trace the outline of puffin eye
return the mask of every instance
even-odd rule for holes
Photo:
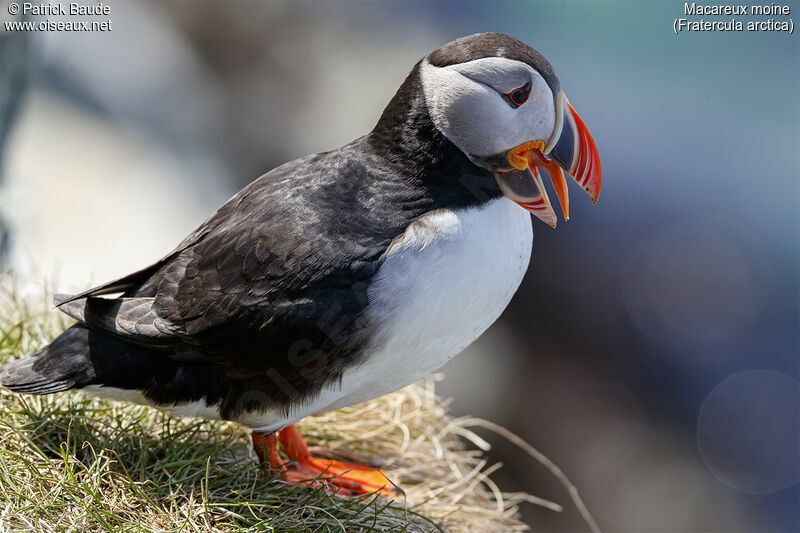
[[[531,84],[530,82],[525,85],[512,90],[509,93],[502,95],[514,108],[518,108],[526,102],[529,96],[531,88]]]

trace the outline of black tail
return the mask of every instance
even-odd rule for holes
[[[76,324],[65,331],[50,344],[32,356],[0,366],[0,384],[18,393],[31,394],[49,394],[93,385],[141,391],[156,403],[171,404],[198,400],[204,397],[209,404],[220,402],[223,395],[227,394],[229,385],[223,366],[210,363],[186,363],[170,358],[166,353],[127,343],[114,337],[89,329],[82,324]]]
[[[29,357],[11,362],[0,368],[0,384],[16,392],[27,394],[46,394],[64,391],[75,388],[79,388],[92,383],[95,378],[95,371],[91,360],[88,339],[88,331],[83,325],[75,325],[65,331],[50,344]]]

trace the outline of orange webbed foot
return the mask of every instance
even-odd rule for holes
[[[378,468],[360,464],[342,462],[334,460],[316,458],[312,456],[303,460],[290,462],[281,477],[286,481],[300,485],[317,486],[323,484],[327,486],[329,491],[341,496],[356,496],[373,493],[378,493],[387,497],[397,497],[402,495],[402,491],[391,483],[382,471]]]
[[[262,462],[267,463],[270,472],[281,472],[281,478],[290,483],[305,486],[324,486],[331,492],[338,496],[349,497],[375,493],[388,497],[398,497],[404,493],[389,480],[380,468],[367,465],[313,457],[296,427],[292,425],[280,431],[280,441],[286,455],[290,458],[289,462],[283,462],[278,453],[277,444],[278,440],[275,435],[264,436],[253,434],[254,447]]]

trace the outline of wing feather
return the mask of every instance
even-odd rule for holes
[[[60,309],[85,325],[131,343],[160,349],[167,357],[207,359],[227,366],[230,374],[247,377],[276,370],[290,382],[297,376],[313,380],[314,375],[342,364],[332,360],[352,351],[363,336],[354,334],[364,326],[358,320],[367,303],[366,288],[392,238],[408,225],[405,219],[387,220],[386,211],[375,205],[374,194],[364,189],[373,183],[363,176],[363,162],[354,163],[338,153],[312,155],[263,176],[235,195],[169,255],[153,265],[121,279],[69,297],[59,296],[55,300]],[[103,297],[114,292],[123,292],[119,298]]]
[[[180,327],[158,316],[153,307],[155,299],[150,297],[136,298],[113,298],[89,297],[78,300],[64,302],[59,307],[61,311],[89,327],[141,344],[160,346],[174,344],[176,338],[183,334]]]

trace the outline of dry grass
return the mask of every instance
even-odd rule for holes
[[[372,496],[348,500],[331,497],[325,490],[293,487],[266,475],[253,458],[247,429],[231,423],[172,418],[150,408],[90,399],[78,392],[42,397],[24,397],[0,390],[0,531],[24,530],[45,531],[396,531],[496,532],[526,530],[518,519],[517,504],[527,501],[559,509],[558,505],[523,494],[504,494],[488,477],[500,465],[489,465],[482,450],[489,446],[466,427],[475,421],[451,419],[447,414],[447,405],[434,395],[432,383],[412,386],[371,402],[304,420],[300,428],[317,451],[342,458],[382,464],[393,481],[406,490],[407,500],[391,502]],[[68,324],[41,296],[22,298],[8,278],[0,281],[0,363],[32,353]],[[476,446],[465,446],[465,438]]]

